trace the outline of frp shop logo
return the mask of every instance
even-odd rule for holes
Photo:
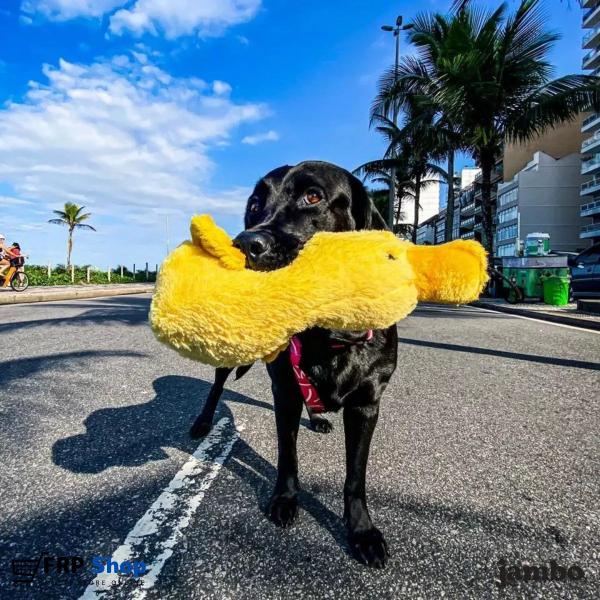
[[[14,585],[30,585],[38,575],[50,576],[54,574],[61,575],[68,574],[72,575],[82,571],[85,565],[84,557],[74,555],[66,556],[53,556],[43,552],[38,558],[14,558],[10,562]],[[131,561],[127,560],[120,563],[113,561],[111,556],[103,556],[99,555],[92,558],[90,570],[95,576],[102,573],[124,575],[129,575],[135,578],[139,577],[146,573],[147,569],[143,561]]]

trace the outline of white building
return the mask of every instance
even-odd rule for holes
[[[584,180],[581,184],[581,205],[580,215],[583,219],[580,232],[580,239],[594,243],[600,242],[600,114],[592,114],[583,121],[581,131],[591,137],[583,141],[581,149],[582,154],[581,173]],[[581,4],[584,10],[582,25],[584,29],[588,30],[583,37],[583,48],[589,50],[584,57],[582,66],[584,70],[589,70],[594,75],[600,74],[600,0],[582,0]]]
[[[422,187],[420,193],[420,199],[419,224],[438,214],[440,207],[440,202],[442,191],[442,182],[437,180]],[[414,200],[410,196],[402,200],[402,212],[404,217],[400,222],[406,224],[412,224],[414,221]]]
[[[460,185],[460,189],[463,190],[472,184],[477,176],[481,173],[481,169],[477,167],[464,167],[461,171],[461,175],[460,179],[461,181]]]

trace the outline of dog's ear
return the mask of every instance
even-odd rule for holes
[[[356,225],[356,230],[387,230],[388,226],[370,198],[363,183],[353,175],[349,175],[349,180],[351,191],[351,212]]]

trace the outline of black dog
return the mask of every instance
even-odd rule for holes
[[[378,418],[380,398],[396,367],[397,357],[397,328],[393,326],[386,330],[377,330],[367,342],[364,332],[342,332],[313,328],[299,334],[303,352],[300,366],[316,389],[327,410],[337,411],[342,407],[346,447],[346,479],[344,489],[345,517],[351,547],[358,559],[370,566],[383,567],[388,559],[388,548],[382,534],[372,523],[366,504],[365,478],[371,438]],[[245,229],[234,242],[247,255],[247,267],[258,270],[273,270],[289,264],[297,255],[307,241],[318,231],[342,231],[368,229],[385,229],[386,225],[369,198],[361,182],[345,170],[329,163],[312,161],[274,169],[257,183],[248,201],[245,216]],[[291,366],[289,348],[267,366],[272,382],[278,439],[278,476],[268,511],[274,523],[283,527],[289,526],[297,516],[298,468],[296,441],[304,399]],[[210,426],[215,407],[230,370],[217,369],[216,380],[203,412],[192,429],[193,435]],[[250,367],[242,367],[242,374]]]
[[[212,427],[215,412],[226,382],[228,378],[234,370],[233,368],[220,367],[215,370],[215,374],[214,381],[206,400],[200,415],[196,419],[190,430],[191,437],[195,439],[203,437],[209,433]],[[307,411],[310,422],[310,428],[314,431],[320,433],[329,433],[333,430],[333,426],[329,420],[321,414],[315,412],[306,404]],[[252,366],[252,364],[239,367],[235,370],[235,380],[240,379]]]

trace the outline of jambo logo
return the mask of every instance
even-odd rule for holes
[[[560,565],[555,561],[550,561],[548,565],[533,565],[523,561],[519,564],[508,565],[505,558],[500,558],[498,562],[499,575],[496,578],[496,582],[500,588],[509,585],[513,585],[520,581],[525,582],[564,581],[576,581],[584,579],[585,575],[583,569],[579,566],[574,564],[568,567],[564,567]]]
[[[104,573],[111,574],[131,575],[134,577],[139,577],[145,574],[148,569],[143,561],[135,561],[125,560],[120,563],[113,561],[111,556],[95,556],[92,560],[92,569],[93,573],[98,575]]]

